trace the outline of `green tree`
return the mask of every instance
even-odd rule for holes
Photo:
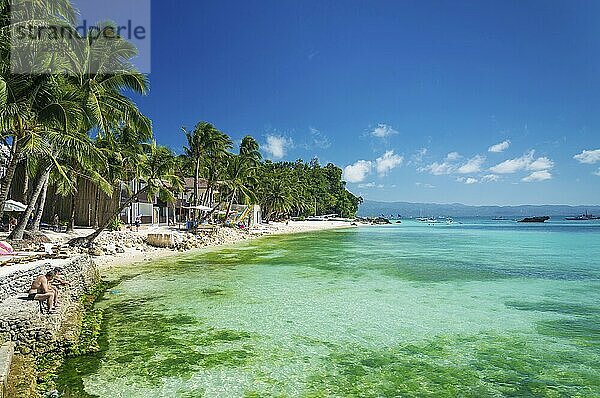
[[[128,186],[132,181],[137,180],[143,181],[144,185],[135,195],[131,194],[114,212],[111,217],[107,217],[104,223],[91,234],[85,237],[72,239],[69,244],[74,245],[89,244],[99,236],[102,231],[106,229],[113,220],[118,217],[126,207],[130,206],[138,195],[146,195],[150,201],[155,196],[166,202],[172,202],[176,199],[173,193],[182,190],[182,183],[177,173],[176,167],[177,163],[175,155],[166,147],[159,146],[153,141],[146,149],[145,153],[135,156],[138,161],[136,167],[131,168],[127,167],[127,170],[121,169],[123,163],[116,166],[121,170],[114,174],[122,176],[123,180],[118,179],[122,185]]]

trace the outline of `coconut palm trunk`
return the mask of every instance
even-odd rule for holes
[[[5,175],[0,186],[0,219],[2,219],[4,212],[4,203],[6,202],[11,185],[16,169],[18,163],[19,151],[19,142],[18,138],[14,135],[12,145],[10,153],[10,158],[9,162],[7,166]]]
[[[204,215],[200,221],[203,222],[205,221],[212,216],[215,211],[225,202],[221,201],[215,205],[206,215]]]
[[[231,210],[232,205],[235,198],[236,191],[234,190],[229,201],[223,222],[225,224],[228,218],[229,214]]]
[[[38,179],[36,181],[32,194],[31,199],[25,211],[22,215],[20,220],[15,228],[9,236],[9,239],[16,240],[22,240],[28,221],[34,210],[36,202],[42,191],[45,183],[49,176],[51,169],[50,167],[45,169]]]
[[[34,221],[31,227],[31,231],[34,232],[39,231],[41,221],[44,211],[45,204],[47,196],[47,192],[49,183],[49,178],[46,178],[42,191],[40,195],[39,203],[34,217]]]
[[[91,234],[84,237],[80,237],[72,239],[67,243],[72,246],[79,245],[87,243],[88,244],[94,241],[109,225],[114,219],[118,217],[125,208],[133,203],[138,194],[147,192],[148,186],[146,186],[138,191],[136,195],[131,195],[129,199],[120,206],[111,216],[106,218],[102,224]]]
[[[95,193],[94,216],[94,222],[93,226],[94,228],[98,228],[99,224],[99,210],[100,194],[100,190],[96,185],[95,189]]]
[[[76,193],[73,193],[69,196],[71,197],[70,210],[70,215],[67,228],[67,232],[69,233],[73,233],[74,229],[76,207],[75,209],[76,203]]]
[[[200,158],[197,158],[195,163],[194,184],[194,206],[197,206],[199,203],[199,176],[200,162]],[[198,220],[198,210],[194,208],[194,220]]]

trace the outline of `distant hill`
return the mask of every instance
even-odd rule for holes
[[[506,217],[515,216],[557,216],[578,215],[586,212],[594,214],[600,214],[600,206],[596,206],[540,205],[500,206],[470,206],[458,203],[450,204],[417,203],[403,202],[382,202],[365,200],[359,209],[358,216],[378,216],[382,214],[388,217],[392,215],[402,215],[402,217],[437,216],[466,217],[497,217],[502,216]]]

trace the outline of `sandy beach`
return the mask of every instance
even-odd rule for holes
[[[350,223],[341,221],[290,221],[264,224],[246,231],[223,227],[213,234],[195,236],[177,227],[159,226],[142,226],[137,232],[128,230],[115,232],[105,231],[97,239],[95,247],[100,249],[93,254],[94,261],[102,271],[115,267],[153,260],[176,255],[193,250],[204,250],[212,248],[216,248],[266,236],[301,233],[340,228],[351,228]],[[148,234],[172,234],[176,241],[194,240],[194,244],[189,249],[175,248],[163,248],[153,247],[145,243]],[[59,233],[52,231],[45,231],[44,234],[55,244],[65,244],[69,240],[75,237],[84,236],[92,232],[91,228],[76,228],[73,233]],[[126,242],[121,245],[117,242]]]

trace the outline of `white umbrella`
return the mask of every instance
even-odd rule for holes
[[[28,206],[20,202],[12,200],[6,200],[3,207],[4,211],[5,211],[12,212],[10,211],[17,212],[22,212],[26,210],[27,207]]]
[[[210,207],[201,205],[199,205],[195,206],[183,207],[184,209],[188,209],[204,211],[209,211],[214,210]]]

